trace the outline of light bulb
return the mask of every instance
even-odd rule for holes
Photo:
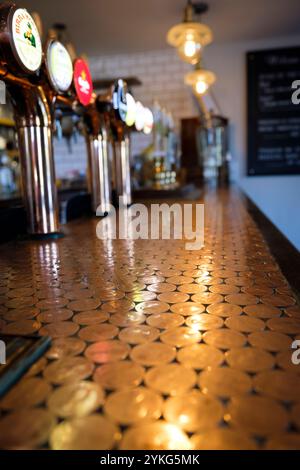
[[[192,64],[196,64],[199,60],[201,52],[201,45],[193,33],[189,31],[184,35],[183,40],[181,44],[178,48],[178,52],[181,59],[187,62]]]
[[[197,80],[195,87],[196,93],[201,95],[205,93],[207,91],[208,87],[208,86],[203,80],[199,80],[198,82]]]
[[[181,59],[193,65],[197,64],[200,58],[201,52],[201,46],[193,40],[188,39],[190,40],[185,41],[178,49],[178,53]]]
[[[187,40],[184,45],[184,53],[187,57],[191,57],[195,55],[196,51],[196,43],[192,40]]]

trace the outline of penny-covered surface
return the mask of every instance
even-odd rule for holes
[[[55,241],[21,241],[0,246],[0,330],[3,334],[26,335],[46,335],[52,338],[52,347],[0,401],[0,447],[6,449],[300,449],[300,366],[292,363],[292,342],[300,338],[300,310],[295,296],[272,256],[260,232],[237,194],[233,191],[207,194],[205,198],[205,247],[197,251],[186,251],[184,240],[99,240],[96,236],[97,219],[86,219],[73,222],[65,227],[66,237]]]

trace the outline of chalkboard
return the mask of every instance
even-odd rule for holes
[[[300,47],[256,51],[247,53],[248,127],[248,176],[263,175],[276,175],[300,174],[300,105],[293,104],[292,99],[293,90],[292,83],[300,78]]]

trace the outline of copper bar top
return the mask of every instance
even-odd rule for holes
[[[48,335],[53,338],[52,347],[0,402],[0,447],[6,449],[253,449],[300,448],[300,366],[292,363],[292,342],[300,338],[300,310],[295,295],[271,254],[267,244],[236,191],[208,192],[205,196],[205,247],[198,251],[186,251],[182,240],[99,240],[96,236],[97,219],[81,219],[66,225],[66,238],[53,241],[20,241],[0,246],[0,329],[3,334]]]

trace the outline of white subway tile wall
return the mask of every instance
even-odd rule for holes
[[[81,135],[76,136],[76,141],[73,137],[68,144],[65,138],[58,140],[56,137],[54,140],[54,153],[56,176],[57,179],[67,178],[70,179],[75,171],[76,172],[86,175],[87,163],[87,154],[85,140]]]
[[[184,83],[184,74],[191,70],[191,66],[181,61],[175,50],[171,49],[152,52],[122,55],[95,57],[90,57],[89,62],[93,79],[98,79],[130,77],[135,77],[141,80],[142,85],[133,88],[133,93],[136,99],[141,101],[145,106],[152,107],[154,99],[173,114],[176,126],[179,130],[180,119],[197,115],[191,91]],[[80,138],[77,144],[73,144],[71,154],[65,141],[55,142],[55,157],[57,177],[61,178],[69,175],[73,170],[86,171],[86,152],[84,139]],[[141,133],[132,133],[132,155],[137,155],[151,143],[151,136],[146,136]]]

